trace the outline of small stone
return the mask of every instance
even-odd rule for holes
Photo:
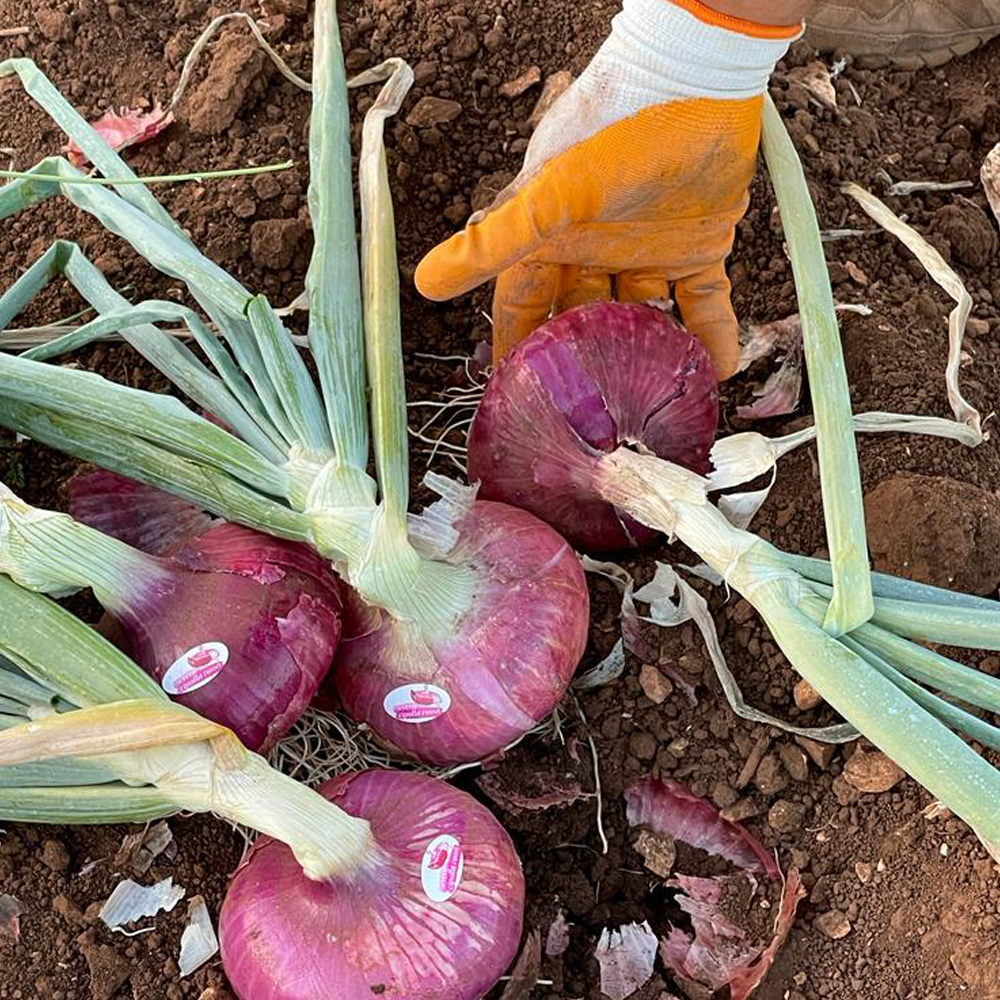
[[[761,761],[754,776],[754,782],[759,790],[766,795],[776,794],[784,789],[787,783],[778,756],[772,753],[767,753]]]
[[[751,750],[737,779],[736,788],[741,790],[751,781],[759,765],[771,742],[771,738],[765,733],[758,738]]]
[[[725,819],[737,823],[742,822],[757,815],[759,810],[750,798],[745,798],[738,801],[731,806],[726,807],[720,810],[720,816]]]
[[[676,846],[672,837],[657,834],[647,830],[642,830],[634,843],[635,850],[644,858],[646,868],[661,878],[668,878],[672,872],[674,863],[676,859]]]
[[[807,780],[809,775],[808,759],[801,747],[790,743],[783,743],[777,751],[786,770],[795,781],[802,782]]]
[[[462,105],[457,101],[429,96],[425,96],[420,99],[407,115],[406,122],[411,126],[417,128],[428,128],[453,121],[462,113]]]
[[[820,914],[814,921],[814,927],[823,935],[834,940],[842,939],[850,933],[852,927],[846,916],[842,911],[836,909]]]
[[[421,60],[414,68],[414,85],[418,87],[424,87],[436,80],[439,71],[439,67],[438,63],[432,60]]]
[[[790,833],[800,829],[805,818],[805,808],[802,804],[783,799],[779,799],[771,808],[768,813],[768,824],[779,833]]]
[[[64,12],[46,9],[40,9],[35,12],[35,20],[41,34],[46,40],[55,42],[71,40],[73,36],[73,24],[71,16]]]
[[[819,706],[823,700],[819,694],[812,686],[809,682],[804,679],[800,679],[795,685],[793,689],[793,698],[796,705],[800,710],[805,711],[813,709]]]
[[[837,752],[837,745],[817,741],[804,737],[795,737],[795,741],[806,753],[816,766],[822,770],[826,770],[829,766]]]
[[[66,871],[70,863],[70,855],[64,844],[60,840],[51,839],[44,841],[41,857],[42,862],[53,871],[58,872]]]
[[[504,98],[513,99],[519,96],[532,87],[541,82],[542,77],[540,68],[535,64],[514,79],[503,84],[498,90]]]
[[[452,57],[457,60],[462,60],[470,58],[478,52],[480,45],[479,41],[474,32],[467,30],[461,32],[455,36],[450,45],[449,50]]]
[[[871,879],[873,872],[873,867],[871,864],[864,862],[856,862],[854,868],[859,881],[863,884],[867,884]]]
[[[651,760],[655,758],[658,746],[655,738],[649,732],[637,732],[632,734],[629,740],[629,749],[632,756],[639,760]]]
[[[717,807],[721,809],[733,806],[737,802],[739,797],[737,792],[726,781],[717,781],[713,787],[711,794],[712,800]]]
[[[494,27],[484,34],[483,42],[488,51],[494,52],[501,48],[505,42],[506,36],[505,31],[499,27]]]
[[[639,680],[640,686],[647,698],[655,704],[662,704],[673,692],[673,683],[667,678],[654,666],[650,664],[644,664],[641,669]]]
[[[844,767],[843,776],[847,783],[859,791],[867,793],[883,793],[889,791],[905,776],[905,772],[889,758],[879,751],[859,746]]]
[[[529,123],[532,128],[536,128],[542,118],[560,96],[567,90],[574,80],[573,74],[565,70],[554,73],[546,79],[539,99],[529,118]]]
[[[845,268],[852,281],[857,284],[863,286],[868,286],[870,282],[867,276],[861,268],[852,261],[846,261]]]

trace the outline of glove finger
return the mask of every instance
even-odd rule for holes
[[[690,332],[699,338],[709,352],[715,365],[719,381],[724,381],[736,373],[739,359],[738,323],[730,301],[730,286],[723,261],[704,271],[677,281],[675,285],[675,297],[684,323]]]
[[[561,266],[557,264],[528,261],[518,263],[500,273],[497,278],[493,307],[493,358],[495,364],[550,317],[560,282]]]
[[[549,164],[520,188],[515,195],[429,252],[416,268],[415,281],[419,291],[427,298],[439,301],[449,299],[471,290],[532,254],[574,221],[574,214],[581,208],[578,190],[584,185],[569,183],[560,164]]]
[[[617,298],[619,302],[634,303],[641,303],[657,300],[667,300],[670,296],[668,275],[665,270],[656,268],[644,268],[625,271],[618,275],[617,284]]]
[[[555,301],[554,310],[557,314],[579,305],[600,301],[608,301],[612,299],[611,286],[611,276],[602,269],[585,266],[564,266],[561,270],[560,279]]]

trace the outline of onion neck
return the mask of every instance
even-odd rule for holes
[[[156,592],[170,585],[173,574],[165,564],[117,539],[77,522],[67,514],[33,508],[4,489],[0,489],[0,570],[30,589],[56,595],[82,588],[91,588],[103,606],[114,613],[137,609],[153,600]]]
[[[384,857],[366,820],[351,816],[318,793],[273,768],[259,755],[245,751],[235,740],[234,745],[220,748],[206,742],[164,747],[155,750],[113,754],[100,759],[129,783],[152,784],[182,810],[210,812],[284,842],[292,851],[307,877],[315,881],[338,879],[350,881],[380,865]]]
[[[638,454],[625,446],[601,457],[596,466],[592,482],[601,497],[647,526],[677,538],[694,551],[729,583],[741,592],[760,575],[755,573],[747,556],[750,551],[764,545],[757,537],[732,525],[708,498],[708,480],[670,462],[651,455]]]
[[[383,609],[398,621],[415,624],[427,639],[453,634],[460,617],[472,606],[477,588],[476,575],[470,568],[424,555],[415,548],[408,535],[406,523],[396,518],[384,504],[363,515],[356,510],[329,510],[313,515],[314,541],[318,550],[334,561],[340,574],[361,596],[367,604]]]

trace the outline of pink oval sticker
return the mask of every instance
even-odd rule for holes
[[[451,898],[459,888],[464,870],[464,855],[459,841],[451,835],[442,834],[430,842],[425,850],[421,867],[421,877],[424,893],[432,902],[444,902]]]
[[[451,698],[447,691],[435,685],[427,684],[408,684],[393,689],[385,697],[383,704],[384,711],[395,720],[407,723],[424,723],[429,722],[443,715],[450,708]]]
[[[168,694],[181,695],[189,693],[209,683],[222,671],[229,659],[229,651],[227,646],[220,642],[206,642],[190,649],[175,660],[162,678],[161,686]]]

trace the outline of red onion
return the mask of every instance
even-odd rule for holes
[[[240,1000],[479,1000],[497,981],[514,957],[521,935],[525,881],[510,837],[487,810],[468,795],[435,778],[405,772],[365,771],[328,782],[318,791],[350,815],[368,820],[378,850],[360,861],[350,874],[313,882],[307,878],[287,845],[266,836],[258,840],[234,877],[220,915],[219,927],[224,968]]]
[[[73,512],[115,537],[142,541],[147,549],[170,551],[157,557],[117,544],[100,579],[92,580],[95,595],[123,628],[130,654],[176,701],[234,730],[248,748],[266,753],[303,713],[330,667],[340,637],[342,606],[340,584],[326,561],[307,546],[285,541],[233,524],[209,521],[181,501],[111,473],[97,472],[74,481]],[[128,566],[128,572],[114,572],[116,558]],[[181,542],[190,528],[202,533]]]
[[[468,478],[481,484],[480,497],[520,506],[543,518],[574,544],[589,551],[606,551],[648,543],[656,533],[601,499],[591,485],[589,474],[599,456],[623,445],[638,446],[699,473],[707,472],[718,421],[717,377],[706,349],[665,312],[643,305],[600,303],[573,308],[540,327],[502,362],[488,385],[469,436]]]
[[[348,620],[332,673],[346,711],[404,752],[429,763],[444,764],[480,760],[518,738],[549,715],[566,690],[586,645],[590,601],[580,562],[564,540],[535,516],[503,504],[476,501],[455,524],[459,539],[447,561],[472,568],[478,584],[471,606],[451,632],[422,641],[417,629],[349,601]]]

